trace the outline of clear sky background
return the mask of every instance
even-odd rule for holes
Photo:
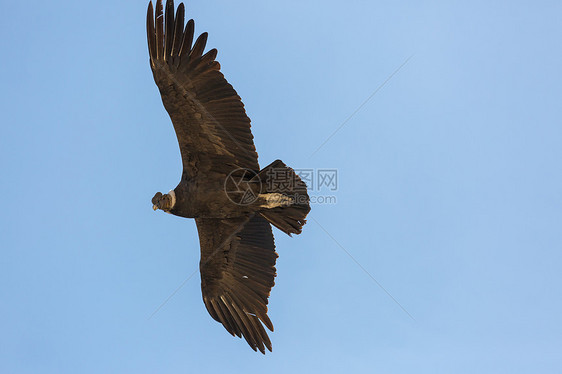
[[[278,276],[270,300],[273,352],[264,356],[251,350],[244,341],[233,337],[205,311],[200,292],[199,244],[194,221],[152,211],[150,200],[155,192],[172,190],[180,179],[181,165],[176,138],[149,69],[145,29],[146,0],[140,1],[2,1],[0,52],[1,172],[0,373],[305,373],[562,373],[562,49],[562,5],[559,1],[433,2],[377,1],[187,1],[187,15],[196,19],[196,32],[209,31],[209,47],[218,47],[222,69],[247,106],[262,167],[279,158],[295,168],[338,169],[337,204],[315,204],[302,235],[291,238],[276,230]],[[313,152],[411,55],[410,61],[313,156]],[[148,318],[192,273],[196,273],[152,318]],[[396,303],[370,276],[386,289]]]

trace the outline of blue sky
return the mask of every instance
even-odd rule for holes
[[[338,169],[337,203],[315,205],[302,235],[290,238],[276,230],[278,276],[270,300],[273,352],[262,357],[210,318],[202,303],[198,270],[199,246],[194,221],[151,211],[152,194],[173,188],[180,178],[181,164],[175,136],[149,69],[145,32],[146,1],[46,2],[3,2],[0,109],[3,116],[0,139],[2,256],[0,276],[0,372],[7,373],[159,373],[175,372],[282,373],[290,372],[357,373],[559,373],[562,369],[562,172],[562,100],[561,2],[510,2],[298,1],[188,1],[187,15],[196,19],[196,32],[209,31],[209,46],[218,48],[222,70],[246,104],[262,167],[279,158],[295,168]],[[317,152],[312,154],[409,56],[410,61]],[[152,318],[148,317],[196,270],[195,274]],[[370,276],[386,289],[398,303],[394,302]]]

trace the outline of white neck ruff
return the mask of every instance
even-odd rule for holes
[[[173,209],[176,203],[176,195],[174,191],[172,190],[171,189],[168,193],[168,194],[171,198],[172,199],[171,204],[170,210]]]

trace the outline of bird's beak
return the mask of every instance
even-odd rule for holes
[[[153,209],[155,212],[158,208],[156,205],[153,205]]]

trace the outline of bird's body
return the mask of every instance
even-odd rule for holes
[[[273,331],[273,326],[267,315],[267,304],[270,291],[274,284],[276,252],[270,223],[288,234],[300,234],[310,208],[306,186],[291,168],[278,159],[260,170],[248,118],[240,97],[220,72],[220,65],[215,59],[217,52],[214,48],[203,55],[207,37],[206,33],[201,34],[192,46],[194,31],[193,20],[188,21],[184,28],[184,5],[179,4],[175,17],[173,1],[167,0],[165,15],[161,0],[157,0],[155,16],[152,3],[148,6],[147,31],[151,68],[165,108],[170,116],[178,139],[183,166],[182,178],[176,188],[167,194],[156,193],[152,201],[155,208],[181,217],[195,218],[200,239],[201,253],[200,268],[204,303],[212,317],[221,323],[231,334],[243,337],[254,350],[271,350],[271,344],[263,325]]]

